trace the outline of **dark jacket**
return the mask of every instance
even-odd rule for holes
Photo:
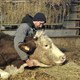
[[[14,46],[18,54],[22,60],[27,60],[29,55],[21,50],[20,50],[18,46],[23,43],[24,43],[25,37],[28,36],[34,36],[34,35],[36,32],[35,27],[33,23],[33,19],[30,15],[26,15],[22,20],[22,21],[17,30],[15,35],[14,42]]]

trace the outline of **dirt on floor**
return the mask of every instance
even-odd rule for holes
[[[64,53],[64,55],[65,53],[67,57],[67,61],[64,65],[60,66],[57,65],[49,68],[39,68],[29,69],[25,69],[25,71],[21,74],[15,75],[17,76],[12,76],[8,79],[6,80],[80,80],[80,38],[52,38],[52,39],[55,45],[56,44]],[[2,80],[1,78],[0,80]]]

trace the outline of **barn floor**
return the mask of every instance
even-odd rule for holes
[[[6,80],[80,80],[80,38],[56,38],[52,39],[55,44],[66,54],[67,58],[67,63],[61,66],[54,66],[50,68],[41,68],[29,69],[25,69],[25,71],[21,74],[14,76],[12,76],[8,79]],[[1,78],[0,80],[2,80]]]

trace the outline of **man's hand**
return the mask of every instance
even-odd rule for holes
[[[39,62],[40,63],[38,60],[32,59],[28,59],[26,62],[29,67],[38,66],[39,66]]]
[[[38,66],[41,67],[51,67],[51,65],[47,65],[42,63],[35,59],[28,59],[26,62],[28,67]]]
[[[34,66],[33,61],[34,60],[29,59],[27,60],[26,61],[28,67],[33,67]]]

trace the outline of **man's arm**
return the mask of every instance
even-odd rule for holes
[[[18,46],[23,43],[24,43],[24,39],[25,39],[27,32],[28,34],[29,26],[25,23],[24,23],[20,25],[16,32],[14,40],[14,46],[18,54],[22,60],[27,60],[28,58],[28,54],[20,49]]]

